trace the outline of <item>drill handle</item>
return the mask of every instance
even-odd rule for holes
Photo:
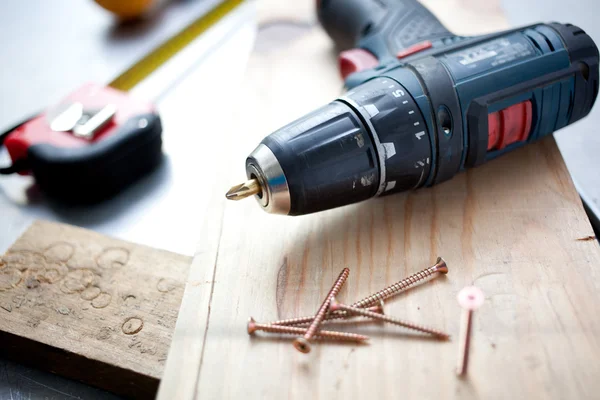
[[[360,48],[368,51],[381,62],[417,44],[424,42],[438,42],[442,39],[451,40],[457,36],[446,29],[438,19],[426,8],[416,0],[319,0],[317,4],[317,12],[321,24],[340,50],[345,50],[351,48]]]

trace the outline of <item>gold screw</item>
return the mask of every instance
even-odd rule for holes
[[[309,353],[311,348],[309,342],[316,333],[321,323],[324,319],[330,306],[331,301],[339,292],[346,280],[349,274],[349,268],[344,268],[331,288],[323,302],[319,308],[314,318],[302,337],[298,338],[294,341],[294,347],[299,351],[305,353]]]
[[[340,310],[355,314],[361,315],[373,319],[397,325],[432,335],[443,340],[448,340],[450,336],[447,334],[441,331],[410,322],[375,313],[359,308],[338,303],[335,298],[331,300],[330,311],[336,311]]]
[[[436,264],[420,271],[385,288],[358,301],[352,304],[351,307],[361,308],[365,308],[390,297],[415,285],[419,282],[437,273],[442,274],[448,274],[448,268],[444,259],[438,256]],[[306,316],[302,317],[272,322],[273,324],[282,325],[298,325],[311,322],[315,316]],[[345,318],[345,312],[338,312],[334,315],[330,314],[326,319]]]
[[[458,363],[456,372],[458,376],[462,376],[466,375],[468,364],[469,351],[471,338],[472,322],[473,312],[481,306],[484,301],[485,296],[481,290],[473,285],[462,289],[458,294],[457,299],[461,307],[463,308],[461,316],[461,327],[459,339],[459,348]]]
[[[256,331],[263,331],[271,333],[290,334],[296,335],[305,333],[306,329],[297,327],[281,326],[276,326],[268,324],[262,324],[258,323],[251,317],[248,322],[247,328],[248,334],[252,334]],[[361,342],[369,339],[368,336],[351,333],[325,330],[320,330],[312,337],[315,339],[331,339],[343,341]]]
[[[305,316],[307,317],[302,317],[286,319],[274,321],[269,323],[271,325],[286,326],[290,326],[306,324],[313,322],[314,316]],[[356,315],[350,315],[343,313],[330,313],[326,315],[324,322],[325,321],[354,317]],[[384,303],[382,300],[378,305],[367,308],[368,311],[374,312],[380,314],[384,314],[384,308],[383,310]]]
[[[420,281],[425,279],[437,273],[444,274],[448,274],[448,268],[446,262],[440,257],[437,258],[436,264],[430,267],[416,273],[379,291],[352,304],[351,306],[357,308],[363,308],[371,305],[377,302],[377,301],[386,299],[413,286]]]

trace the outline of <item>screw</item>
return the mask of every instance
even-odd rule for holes
[[[346,312],[360,315],[377,320],[401,326],[432,335],[443,340],[448,340],[450,336],[447,334],[438,330],[391,317],[375,313],[359,308],[338,303],[335,298],[331,300],[330,311],[334,311],[341,310]]]
[[[353,307],[360,308],[364,308],[378,302],[388,298],[415,285],[417,283],[437,273],[444,274],[448,274],[448,268],[446,262],[440,257],[437,258],[436,264],[430,267],[416,273],[383,289],[356,302],[350,305]],[[297,325],[307,323],[313,320],[314,316],[306,316],[297,318],[273,322],[273,324],[282,325]],[[334,314],[336,318],[346,318],[346,313],[341,311]],[[330,314],[326,319],[334,319],[334,315]]]
[[[480,289],[474,286],[470,286],[462,289],[458,294],[457,299],[461,307],[463,308],[461,316],[461,327],[459,339],[459,350],[457,370],[456,371],[457,375],[462,376],[466,375],[467,370],[472,326],[473,312],[481,306],[484,301],[484,294]]]
[[[310,344],[309,342],[316,333],[319,327],[326,315],[332,299],[337,295],[345,282],[350,272],[348,268],[344,268],[334,283],[314,317],[314,318],[302,337],[298,338],[294,341],[294,347],[299,351],[305,353],[310,352]]]
[[[351,306],[357,308],[363,308],[371,305],[375,303],[379,300],[383,300],[392,296],[413,286],[420,281],[423,280],[436,273],[447,274],[448,272],[448,268],[446,262],[440,257],[438,257],[436,264],[430,267],[416,273],[379,291],[352,304]]]
[[[312,322],[315,316],[307,316],[305,317],[300,317],[274,321],[269,323],[271,325],[285,326],[289,326],[307,324]],[[336,319],[342,319],[347,318],[354,317],[354,315],[350,315],[345,313],[330,313],[325,316],[325,321],[328,321]],[[384,314],[384,310],[383,307],[384,303],[381,299],[380,304],[367,308],[368,311],[374,312],[380,314]]]
[[[447,264],[443,258],[438,257],[436,264],[430,267],[416,273],[383,289],[356,302],[350,305],[353,307],[360,308],[364,308],[378,302],[390,297],[413,286],[420,281],[429,277],[436,273],[447,274],[448,270]],[[271,324],[279,325],[298,325],[311,322],[315,316],[306,316],[297,318],[276,321]],[[334,314],[329,314],[326,319],[346,318],[345,312],[338,312]]]
[[[292,334],[296,335],[305,333],[306,329],[298,327],[280,326],[276,326],[268,324],[263,324],[257,323],[251,316],[247,325],[248,334],[252,334],[256,331],[263,331],[271,333]],[[343,341],[347,341],[360,342],[368,340],[368,336],[351,333],[334,331],[320,330],[322,331],[317,331],[313,338],[316,339],[333,339]]]

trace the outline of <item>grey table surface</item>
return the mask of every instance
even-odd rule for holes
[[[163,73],[164,88],[157,90],[142,84],[138,94],[156,96],[164,125],[166,160],[158,170],[122,194],[102,205],[85,208],[66,208],[47,199],[33,187],[30,179],[16,176],[0,179],[0,251],[4,251],[35,218],[57,220],[92,229],[128,240],[185,254],[193,254],[199,232],[195,232],[199,218],[197,211],[205,195],[198,177],[197,149],[203,146],[201,138],[183,133],[199,128],[198,115],[218,100],[198,96],[198,90],[210,91],[215,83],[206,78],[222,65],[237,63],[238,75],[243,71],[242,48],[247,49],[249,44],[243,40],[222,54],[215,54],[215,49],[200,48],[199,54],[210,54],[210,59],[188,60],[185,70],[175,72],[180,78],[173,82]],[[17,2],[3,2],[0,8],[0,45],[2,58],[0,124],[0,130],[58,100],[71,90],[88,81],[107,82],[161,39],[175,31],[210,4],[210,0],[177,2],[143,24],[118,27],[111,16],[98,9],[92,1],[66,0],[51,2],[43,0],[25,0]],[[111,399],[117,396],[92,387],[12,362],[0,359],[0,399]],[[596,133],[600,122],[600,107],[596,107],[589,117],[557,133],[556,138],[571,174],[588,199],[596,205],[600,205],[600,160],[595,154],[600,150],[600,136]],[[600,27],[596,21],[600,6],[598,0],[579,0],[575,2],[552,0],[501,0],[511,24],[515,26],[541,21],[571,22],[582,27],[600,44]],[[7,162],[5,152],[0,152],[0,162]]]

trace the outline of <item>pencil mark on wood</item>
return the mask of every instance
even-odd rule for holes
[[[101,293],[101,291],[99,287],[95,286],[90,286],[85,289],[81,292],[80,296],[83,300],[87,300],[89,301],[93,300],[98,297]]]
[[[111,295],[105,292],[102,292],[99,296],[92,300],[91,305],[95,308],[104,308],[108,306],[110,304],[112,297]]]
[[[0,304],[0,308],[1,308],[8,312],[12,312],[12,306],[10,304],[6,304],[6,303],[4,304]]]
[[[44,251],[44,255],[47,260],[54,260],[64,262],[68,261],[74,254],[75,248],[73,244],[66,242],[56,242],[48,246]]]
[[[141,331],[144,325],[143,320],[137,317],[131,317],[127,319],[126,319],[122,325],[122,332],[127,335],[132,335],[137,333]]]
[[[578,238],[577,241],[591,241],[596,240],[596,236],[588,236],[586,237]]]
[[[0,292],[10,290],[14,288],[21,282],[22,278],[22,274],[18,269],[12,268],[5,268],[0,271]]]
[[[108,248],[102,251],[100,255],[97,256],[96,261],[98,267],[103,268],[116,268],[123,267],[129,261],[130,251],[124,248],[118,247],[111,247],[113,248]]]
[[[278,271],[277,277],[276,296],[277,315],[280,319],[282,314],[282,309],[285,297],[286,290],[288,277],[288,259],[286,255]]]
[[[157,283],[156,287],[159,292],[166,293],[171,291],[178,287],[178,282],[169,278],[161,278]]]

